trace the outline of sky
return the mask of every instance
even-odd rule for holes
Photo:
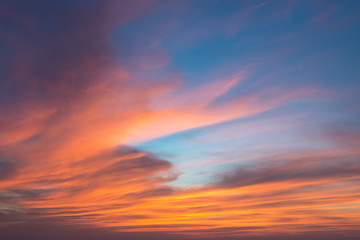
[[[156,239],[195,240],[199,239],[250,240],[345,239],[360,239],[360,67],[360,1],[354,0],[71,0],[0,0],[0,238],[5,240],[36,239],[74,239],[83,240]]]

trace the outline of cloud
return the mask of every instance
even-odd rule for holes
[[[325,231],[335,227],[343,233],[354,229],[353,223],[358,223],[357,211],[359,195],[356,183],[359,170],[357,145],[358,135],[336,134],[335,145],[347,146],[343,152],[340,147],[331,152],[321,152],[316,155],[286,154],[266,165],[259,161],[249,168],[240,168],[222,175],[221,181],[188,189],[180,189],[169,185],[178,175],[169,161],[153,154],[124,144],[134,139],[138,141],[185,130],[258,114],[305,98],[315,93],[305,88],[296,91],[274,90],[242,95],[227,101],[217,101],[246,79],[249,73],[241,71],[230,77],[201,85],[194,90],[184,90],[179,83],[171,80],[151,81],[136,78],[114,54],[109,41],[116,27],[127,22],[150,7],[151,1],[15,1],[0,4],[1,14],[0,50],[5,50],[0,59],[4,66],[0,70],[0,224],[7,226],[5,236],[20,238],[28,237],[53,239],[74,238],[99,238],[106,235],[112,238],[135,235],[140,239],[152,232],[154,239],[169,239],[167,233],[186,233],[220,237],[251,236],[261,228],[265,234],[284,231],[287,235],[308,228],[315,222],[321,222],[316,231]],[[171,59],[164,51],[149,51],[136,63],[149,70],[156,70],[170,63]],[[164,232],[159,238],[153,232]],[[102,227],[99,234],[94,227]],[[86,229],[80,233],[72,229]],[[150,58],[156,58],[158,62],[152,62]]]
[[[0,159],[0,180],[6,179],[8,177],[12,175],[15,171],[15,166],[11,161]]]
[[[302,181],[300,182],[319,179],[324,180],[326,179],[330,182],[332,178],[337,180],[346,179],[356,179],[358,174],[360,171],[360,165],[357,160],[350,162],[341,161],[340,163],[329,162],[327,158],[322,160],[316,159],[306,160],[302,159],[301,160],[282,163],[276,163],[270,164],[263,162],[256,166],[242,169],[242,168],[235,170],[235,171],[225,175],[219,184],[226,187],[245,186],[264,183],[294,181]]]
[[[157,174],[168,170],[173,166],[168,162],[157,158],[149,153],[141,152],[130,147],[122,146],[121,148],[105,152],[97,156],[79,161],[75,161],[62,168],[46,166],[36,169],[22,169],[22,175],[2,183],[3,190],[0,194],[0,198],[3,202],[20,207],[21,211],[28,214],[21,220],[32,219],[41,222],[63,222],[74,221],[80,223],[85,223],[92,218],[91,222],[97,220],[101,226],[101,222],[110,220],[109,212],[120,211],[140,202],[145,201],[149,198],[170,195],[173,190],[168,187],[161,187],[160,185],[172,180]],[[128,212],[130,218],[135,218],[136,214]],[[124,214],[120,214],[112,217],[123,218]],[[10,220],[5,218],[4,224]],[[4,209],[11,209],[4,205]]]
[[[10,215],[2,219],[2,224],[9,224],[13,222],[39,221],[43,218],[59,218],[55,221],[66,222],[76,219],[81,222],[90,217],[104,216],[96,212],[102,209],[116,210],[121,206],[128,206],[153,195],[159,196],[168,193],[161,184],[173,180],[159,174],[173,167],[168,161],[159,159],[150,153],[139,151],[129,146],[120,146],[131,128],[145,121],[141,119],[151,114],[148,108],[149,97],[165,86],[155,84],[139,85],[112,54],[109,39],[115,27],[126,22],[145,9],[150,1],[85,1],[48,3],[48,1],[39,1],[32,3],[25,1],[1,2],[2,16],[1,48],[6,49],[6,54],[0,58],[6,67],[1,71],[0,138],[0,181],[2,207],[6,213],[15,207],[23,213],[15,221]]]

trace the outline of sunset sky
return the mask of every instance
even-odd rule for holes
[[[0,0],[0,240],[96,240],[151,240],[184,239],[301,240],[341,240],[360,239],[360,1],[353,0]]]

